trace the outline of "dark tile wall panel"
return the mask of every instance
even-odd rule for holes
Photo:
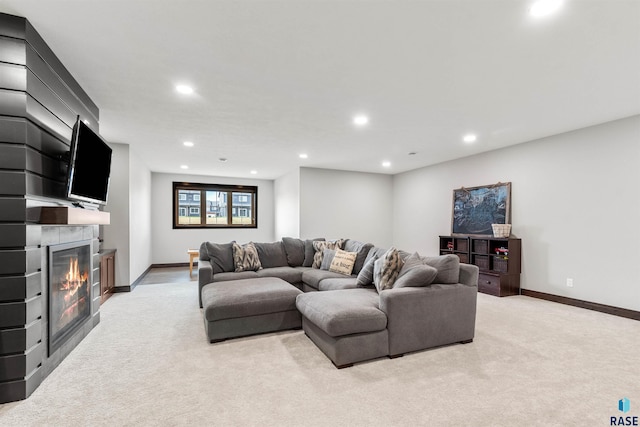
[[[35,346],[26,352],[7,356],[0,358],[0,381],[13,380],[23,378],[28,374],[32,372],[42,364],[42,354],[37,346]]]
[[[0,115],[9,116],[26,116],[26,103],[27,93],[20,91],[16,91],[4,89],[0,87]]]
[[[92,317],[62,346],[49,356],[47,347],[48,317],[47,313],[48,245],[91,239],[94,253],[98,251],[98,226],[69,227],[65,226],[39,226],[33,212],[41,207],[65,202],[66,163],[61,156],[69,150],[72,127],[78,114],[89,120],[92,128],[99,130],[99,110],[31,25],[23,18],[0,13],[0,403],[23,399],[29,396],[41,382],[73,349],[99,321],[99,281],[92,282]]]
[[[5,36],[22,39],[26,39],[26,19],[21,17],[6,14],[2,14],[2,18],[0,22],[3,25],[0,25],[0,35]]]
[[[4,328],[9,327],[19,327],[30,323],[41,317],[43,308],[41,296],[37,296],[30,299],[23,301],[0,303],[0,327]]]
[[[70,109],[68,105],[61,99],[59,94],[55,93],[44,83],[29,70],[27,72],[27,90],[30,97],[31,97],[45,108],[71,129],[76,119],[76,113]]]
[[[0,170],[0,194],[7,196],[41,196],[61,199],[65,199],[66,189],[66,185],[64,181],[55,180],[43,177],[27,171]]]
[[[60,153],[56,158],[41,153],[25,145],[20,145],[0,144],[0,169],[13,169],[24,170],[62,182],[66,182],[66,174],[67,168],[61,160],[61,156],[63,156],[64,152]]]
[[[63,140],[70,141],[72,134],[72,127],[68,125],[32,97],[29,94],[26,99],[26,117],[39,126],[47,129],[55,134]]]
[[[32,97],[25,92],[9,90],[0,88],[0,116],[25,117],[37,125],[48,130],[59,138],[64,141],[71,141],[72,127],[68,125]],[[69,114],[68,112],[60,111],[60,115]]]
[[[4,171],[0,170],[0,194],[7,196],[21,196],[26,194],[26,173],[23,171]]]
[[[0,199],[0,203],[2,207],[0,210],[0,222],[23,222],[27,221],[27,201],[23,198],[19,198],[5,197]]]
[[[26,49],[26,44],[25,40],[0,36],[0,62],[26,66],[26,58],[27,54]],[[4,28],[0,25],[0,31]]]
[[[25,70],[25,66],[1,62],[0,63],[0,82],[2,82],[2,88],[9,90],[24,91],[26,90],[27,82]],[[0,44],[0,49],[2,48]]]
[[[80,115],[84,119],[89,120],[91,126],[98,124],[97,110],[94,105],[87,107],[74,93],[69,87],[51,67],[51,66],[42,59],[33,49],[30,45],[26,45],[26,61],[27,67],[33,75],[43,82],[49,89],[53,93],[74,113],[73,120],[75,121],[76,115]],[[68,123],[70,126],[74,123]],[[28,93],[32,93],[30,89]]]
[[[0,330],[0,353],[7,355],[25,351],[25,349],[31,349],[43,340],[41,340],[42,330],[42,321],[39,319],[31,323],[20,328],[6,329]]]
[[[30,395],[41,383],[44,377],[42,369],[38,368],[23,379],[14,381],[2,382],[0,384],[0,396],[3,402],[9,402],[24,399]]]
[[[3,237],[3,246],[6,248],[14,247],[37,246],[40,244],[41,236],[41,227],[36,225],[18,224],[0,224],[0,233]]]
[[[36,273],[41,266],[40,249],[38,248],[30,248],[28,249],[0,249],[0,275],[6,275],[27,274]]]
[[[70,142],[59,138],[38,127],[24,118],[16,117],[0,117],[0,144],[4,143],[26,145],[37,151],[41,152],[50,156],[55,156],[69,151]]]
[[[29,274],[25,274],[17,276],[0,276],[0,302],[23,300],[29,299],[41,293],[41,273],[40,271]]]
[[[70,89],[75,95],[95,117],[99,119],[99,110],[96,105],[64,66],[54,53],[40,36],[32,25],[27,20],[26,25],[26,39],[28,43],[37,53],[55,72],[59,77]],[[28,67],[31,65],[27,62]]]

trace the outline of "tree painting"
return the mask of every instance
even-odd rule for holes
[[[511,183],[497,183],[497,184],[485,186],[468,188],[461,188],[453,191],[453,207],[452,230],[453,234],[484,235],[492,235],[492,228],[491,224],[503,224],[510,223],[510,203]]]

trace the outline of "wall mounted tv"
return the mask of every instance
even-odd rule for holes
[[[70,199],[97,204],[106,204],[107,200],[110,176],[112,150],[105,141],[78,117],[73,129],[71,143],[70,158],[67,181],[67,192],[66,196]]]

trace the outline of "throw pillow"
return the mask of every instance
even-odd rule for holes
[[[288,264],[293,267],[299,266],[303,266],[305,253],[304,241],[300,239],[287,237],[283,237],[282,240],[284,247]]]
[[[404,260],[404,264],[399,274],[399,278],[406,272],[412,268],[419,265],[424,265],[425,263],[424,259],[416,252],[415,253],[409,256],[405,259]]]
[[[403,265],[403,262],[397,249],[392,247],[379,259],[374,262],[374,284],[378,292],[392,288]]]
[[[358,254],[357,252],[349,252],[341,250],[337,250],[329,267],[329,271],[350,276],[356,261]]]
[[[334,241],[313,241],[313,247],[315,251],[315,255],[314,253],[312,268],[319,269],[322,264],[323,254],[324,249],[332,249],[334,250],[342,248],[343,240],[338,240]]]
[[[232,242],[233,244],[232,248],[233,250],[233,258],[234,262],[235,272],[240,272],[244,271],[244,267],[243,263],[244,257],[244,248],[236,242]]]
[[[244,271],[256,271],[262,269],[262,267],[258,253],[254,243],[247,243],[244,247],[245,252],[243,262]]]
[[[374,265],[375,261],[379,258],[379,254],[373,254],[364,265],[360,272],[358,274],[356,281],[356,285],[359,287],[364,287],[373,285]]]
[[[393,286],[393,288],[412,287],[421,287],[430,285],[434,281],[439,271],[433,267],[423,264],[419,264],[405,270],[405,267],[402,268],[401,273],[398,277]]]
[[[214,274],[225,272],[234,272],[233,250],[232,247],[234,242],[222,244],[206,242],[206,250],[210,259]]]
[[[435,283],[450,284],[458,283],[459,279],[459,257],[454,254],[449,254],[433,257],[422,257],[424,263],[438,269],[438,274],[434,280]]]
[[[357,257],[353,269],[353,274],[359,274],[363,267],[365,263],[367,256],[373,245],[369,243],[365,243],[355,240],[351,239],[347,239],[344,244],[344,250],[348,252],[357,252]]]
[[[336,250],[330,249],[324,249],[322,263],[320,267],[321,270],[326,270],[328,271],[336,253]]]
[[[261,265],[257,250],[253,242],[251,242],[241,246],[233,241],[233,255],[235,266],[235,272],[248,271],[256,271],[262,269],[262,265]]]
[[[310,240],[304,240],[304,260],[302,266],[307,267],[311,267],[313,263],[313,259],[315,254],[315,250],[313,246],[313,241],[324,241],[324,238],[318,238]]]
[[[202,242],[199,249],[199,259],[204,261],[208,261],[210,260],[209,255],[207,251],[207,244],[206,242]]]
[[[267,268],[288,266],[287,258],[283,243],[280,241],[269,243],[254,243],[259,256],[260,262],[263,268]]]

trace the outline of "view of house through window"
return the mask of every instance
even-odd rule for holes
[[[179,183],[173,182],[174,198],[174,228],[223,227],[257,227],[257,187],[251,186],[238,186],[190,183]]]

